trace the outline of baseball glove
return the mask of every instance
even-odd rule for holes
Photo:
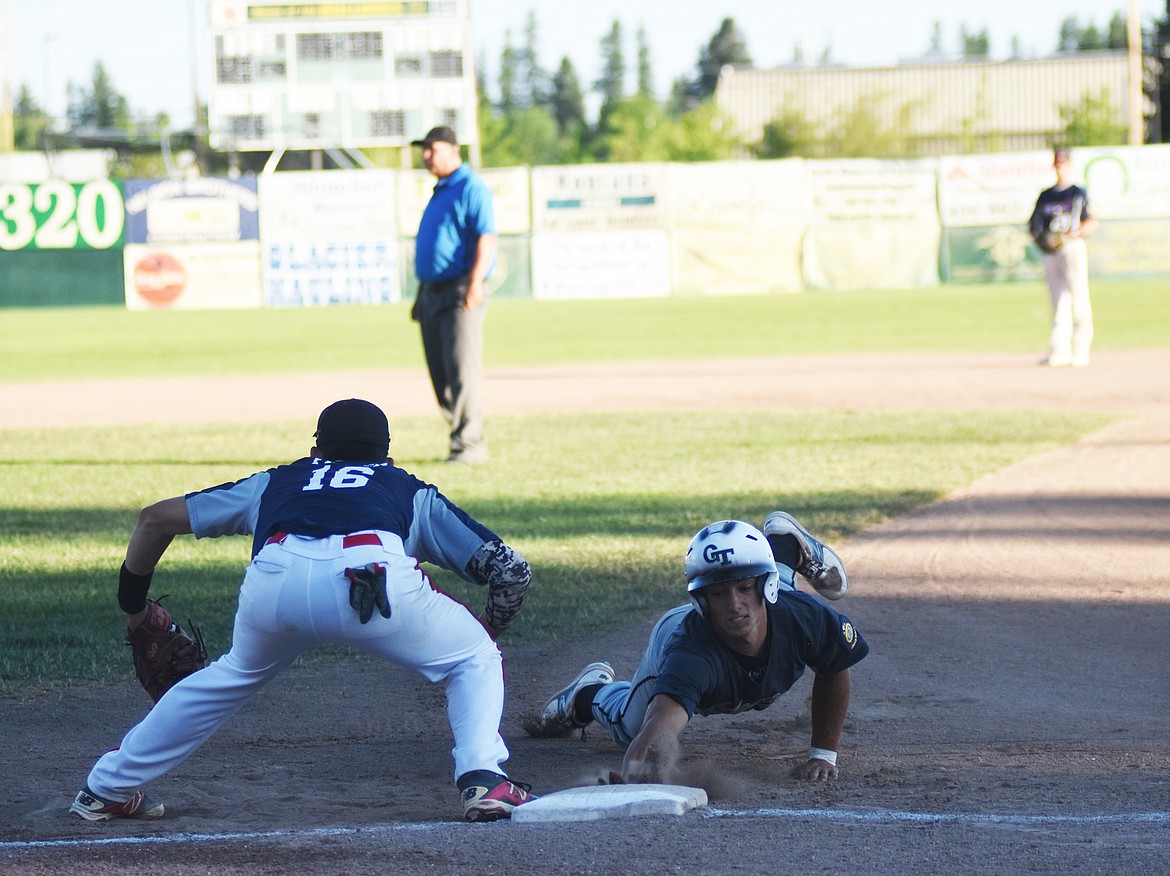
[[[1035,241],[1039,249],[1045,253],[1054,253],[1063,245],[1063,235],[1057,232],[1047,230],[1042,232],[1035,237]]]
[[[195,636],[188,635],[173,619],[159,601],[147,599],[148,614],[139,626],[127,633],[126,644],[131,648],[136,676],[155,704],[176,682],[207,666],[207,654],[201,631],[189,623]]]

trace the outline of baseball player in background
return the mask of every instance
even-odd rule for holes
[[[825,598],[838,599],[846,593],[846,572],[837,554],[811,537],[791,515],[778,511],[769,515],[762,531],[743,521],[726,520],[708,524],[694,536],[685,555],[685,568],[691,603],[670,610],[656,622],[639,666],[630,681],[617,681],[609,663],[591,663],[567,687],[550,697],[536,723],[528,728],[533,735],[563,735],[597,720],[626,751],[621,770],[609,773],[610,783],[672,781],[680,737],[693,715],[727,714],[766,708],[793,686],[808,666],[815,670],[811,699],[812,744],[808,759],[797,766],[795,775],[814,782],[838,777],[837,756],[850,697],[850,668],[867,655],[869,647],[848,619],[809,594],[794,590],[794,568]]]
[[[530,580],[530,567],[519,554],[429,485],[394,465],[389,457],[389,426],[383,411],[365,400],[349,399],[334,403],[321,412],[310,456],[236,481],[161,501],[142,510],[120,573],[119,603],[132,630],[144,617],[153,570],[176,535],[192,533],[198,538],[251,534],[253,555],[242,582],[229,652],[173,685],[115,749],[100,757],[70,811],[88,820],[162,817],[164,805],[146,796],[141,788],[184,760],[303,651],[317,645],[345,644],[410,669],[445,687],[448,717],[454,738],[454,773],[466,821],[488,821],[509,817],[514,808],[533,799],[527,786],[509,781],[501,765],[510,755],[499,732],[504,696],[503,662],[495,640],[517,616]],[[489,590],[481,618],[433,587],[418,564],[429,561]]]
[[[1094,326],[1090,299],[1087,248],[1084,239],[1097,228],[1097,221],[1091,214],[1086,191],[1072,182],[1072,164],[1067,149],[1059,148],[1054,151],[1054,168],[1058,182],[1040,194],[1029,222],[1029,231],[1044,255],[1045,275],[1053,310],[1049,354],[1041,363],[1051,367],[1088,365]]]

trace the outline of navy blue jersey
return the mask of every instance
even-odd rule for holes
[[[795,684],[807,666],[818,672],[835,673],[850,667],[868,655],[869,647],[848,619],[809,594],[798,591],[781,590],[775,604],[765,603],[769,624],[766,659],[749,669],[718,637],[708,622],[694,610],[684,612],[662,650],[657,677],[650,681],[650,696],[667,693],[686,709],[688,716],[737,713],[755,709],[764,709]]]
[[[255,557],[269,537],[278,532],[317,538],[374,530],[389,531],[402,539],[406,554],[465,576],[468,559],[485,543],[499,538],[448,500],[434,487],[389,462],[376,463],[304,459],[254,474],[247,478],[185,495],[193,533],[198,537],[216,537],[226,535],[253,535],[252,553]]]
[[[1046,231],[1064,234],[1079,227],[1090,215],[1087,192],[1074,184],[1062,188],[1054,186],[1043,191],[1039,197],[1029,221],[1029,229],[1034,237]]]

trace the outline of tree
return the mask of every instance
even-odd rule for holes
[[[44,148],[44,137],[50,121],[46,112],[33,98],[27,84],[22,84],[13,108],[14,138],[14,146],[17,151],[36,151]]]
[[[1095,24],[1090,23],[1081,31],[1076,48],[1080,51],[1088,51],[1103,49],[1103,42],[1101,34]]]
[[[812,121],[797,109],[785,107],[771,120],[763,126],[762,137],[759,142],[751,146],[751,150],[759,159],[779,159],[798,156],[811,157],[818,155],[823,145],[823,136]]]
[[[1113,50],[1127,49],[1128,45],[1127,18],[1119,12],[1115,12],[1109,23],[1105,40],[1105,48]]]
[[[1170,0],[1167,0],[1164,16],[1156,22],[1152,39],[1153,45],[1151,54],[1163,60],[1157,86],[1159,99],[1156,104],[1160,107],[1158,120],[1160,139],[1163,143],[1170,142]]]
[[[635,96],[621,101],[608,116],[605,128],[598,133],[596,149],[610,161],[712,161],[730,158],[740,144],[733,132],[731,122],[713,102],[705,103],[678,118],[672,118],[660,103],[651,97]]]
[[[715,92],[720,73],[724,66],[743,67],[751,67],[752,63],[744,38],[736,27],[733,18],[723,18],[719,29],[700,53],[697,76],[693,83],[691,96],[699,102],[709,99]]]
[[[602,102],[599,110],[598,129],[604,128],[606,119],[624,97],[624,84],[626,68],[622,44],[622,30],[620,22],[615,18],[610,30],[601,40],[602,64],[602,74],[592,88],[602,96]]]
[[[638,28],[637,35],[637,82],[636,95],[643,97],[652,97],[654,92],[653,83],[653,72],[651,60],[651,54],[645,27]]]
[[[932,55],[941,55],[943,51],[942,24],[936,19],[932,24],[928,53]]]
[[[70,129],[129,130],[132,125],[127,99],[116,91],[101,61],[97,61],[94,67],[90,91],[70,85],[67,118]]]
[[[1064,52],[1089,51],[1106,49],[1120,50],[1128,47],[1127,18],[1117,11],[1110,20],[1104,33],[1092,21],[1082,27],[1077,18],[1072,16],[1064,18],[1060,26],[1057,51]]]
[[[552,114],[562,137],[569,136],[579,140],[587,126],[583,93],[578,76],[570,59],[565,56],[552,80],[552,93],[550,104]]]
[[[563,162],[568,144],[560,135],[556,121],[546,107],[528,107],[506,118],[498,118],[484,129],[484,142],[482,146],[482,158],[484,166],[556,165]]]
[[[1124,120],[1119,119],[1115,101],[1111,100],[1109,90],[1105,88],[1095,93],[1086,93],[1079,103],[1060,105],[1059,112],[1064,128],[1063,144],[1070,146],[1122,145],[1127,141],[1128,127]]]
[[[516,52],[515,60],[516,94],[517,105],[521,108],[547,105],[550,98],[551,89],[549,76],[539,63],[538,42],[538,27],[535,13],[530,10],[526,21],[524,46]]]
[[[517,63],[517,53],[511,44],[511,30],[505,30],[504,46],[501,52],[500,69],[498,78],[499,94],[498,108],[501,114],[506,117],[512,115],[517,108],[516,93]]]
[[[989,40],[988,31],[986,27],[981,30],[969,31],[964,23],[960,28],[960,43],[962,56],[966,58],[986,58],[989,54]]]

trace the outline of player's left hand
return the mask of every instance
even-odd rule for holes
[[[820,759],[810,759],[804,763],[799,764],[793,769],[792,774],[795,778],[813,782],[837,779],[839,774],[837,766]]]

